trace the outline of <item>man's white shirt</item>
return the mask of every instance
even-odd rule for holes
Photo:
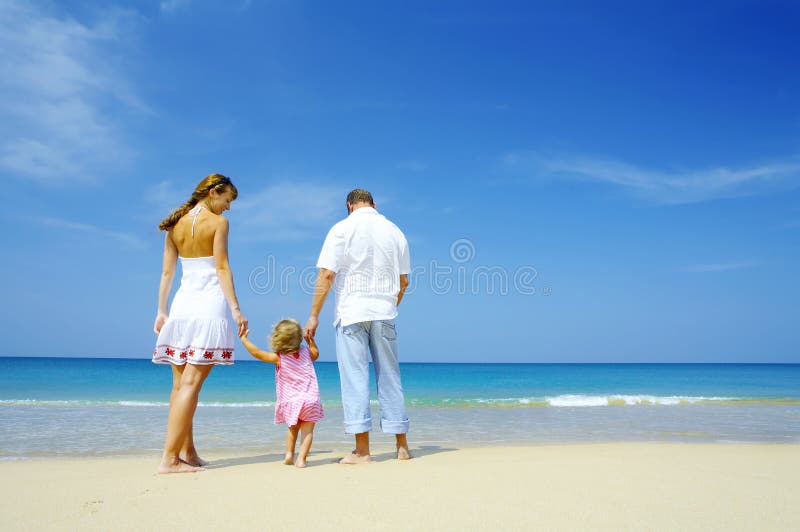
[[[336,273],[333,289],[336,295],[334,326],[338,324],[346,326],[354,323],[395,318],[397,314],[397,298],[400,289],[399,275],[410,273],[410,258],[407,240],[399,228],[371,207],[362,207],[355,210],[346,218],[333,226],[326,237],[316,267],[328,269]]]

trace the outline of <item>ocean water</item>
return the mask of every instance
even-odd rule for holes
[[[578,442],[650,441],[659,442],[747,442],[800,443],[800,364],[400,364],[412,428],[408,436],[413,445],[454,446]],[[66,456],[98,456],[157,453],[163,444],[171,383],[170,368],[139,359],[37,358],[0,357],[0,460]],[[274,399],[274,366],[250,361],[213,369],[203,389],[195,421],[196,446],[204,451],[263,450],[281,451],[286,427],[272,424]],[[326,417],[315,429],[315,448],[347,448],[352,438],[344,434],[336,363],[316,363]],[[377,401],[373,401],[373,440],[376,446],[391,445],[391,437],[380,433]]]

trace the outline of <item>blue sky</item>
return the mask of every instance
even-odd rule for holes
[[[398,321],[402,360],[487,362],[800,362],[800,283],[800,72],[798,68],[800,8],[796,2],[348,2],[263,1],[29,2],[10,0],[0,4],[0,169],[4,184],[2,355],[150,357],[163,236],[155,226],[208,172],[231,176],[241,193],[230,212],[232,262],[240,301],[258,340],[282,317],[307,318],[315,261],[327,229],[345,214],[344,196],[355,187],[371,189],[381,210],[408,235],[415,273]],[[326,306],[318,336],[323,360],[334,360],[331,299]]]

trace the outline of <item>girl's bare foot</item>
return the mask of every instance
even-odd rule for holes
[[[371,462],[371,456],[367,454],[368,455],[362,455],[352,452],[347,456],[341,459],[337,462],[341,464],[353,465],[369,463]]]
[[[157,473],[161,474],[180,473],[192,473],[204,471],[206,470],[204,468],[191,465],[179,459],[175,461],[167,461],[163,460],[157,469]]]
[[[289,453],[287,452],[284,459],[283,464],[288,465],[292,465],[294,462],[294,458],[293,453]]]
[[[398,446],[397,449],[397,459],[400,460],[409,460],[411,457],[409,450],[407,446]]]

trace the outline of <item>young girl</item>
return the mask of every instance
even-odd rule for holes
[[[274,352],[268,352],[260,349],[247,338],[250,330],[245,330],[240,338],[244,346],[255,358],[276,365],[276,402],[274,423],[287,423],[285,464],[294,465],[301,468],[306,466],[306,459],[313,440],[313,429],[316,422],[324,417],[317,380],[313,364],[320,354],[313,338],[308,340],[309,344],[308,348],[301,346],[302,338],[302,330],[298,322],[292,319],[286,319],[276,324],[271,335],[271,347]],[[298,459],[293,460],[298,433],[302,436]]]

